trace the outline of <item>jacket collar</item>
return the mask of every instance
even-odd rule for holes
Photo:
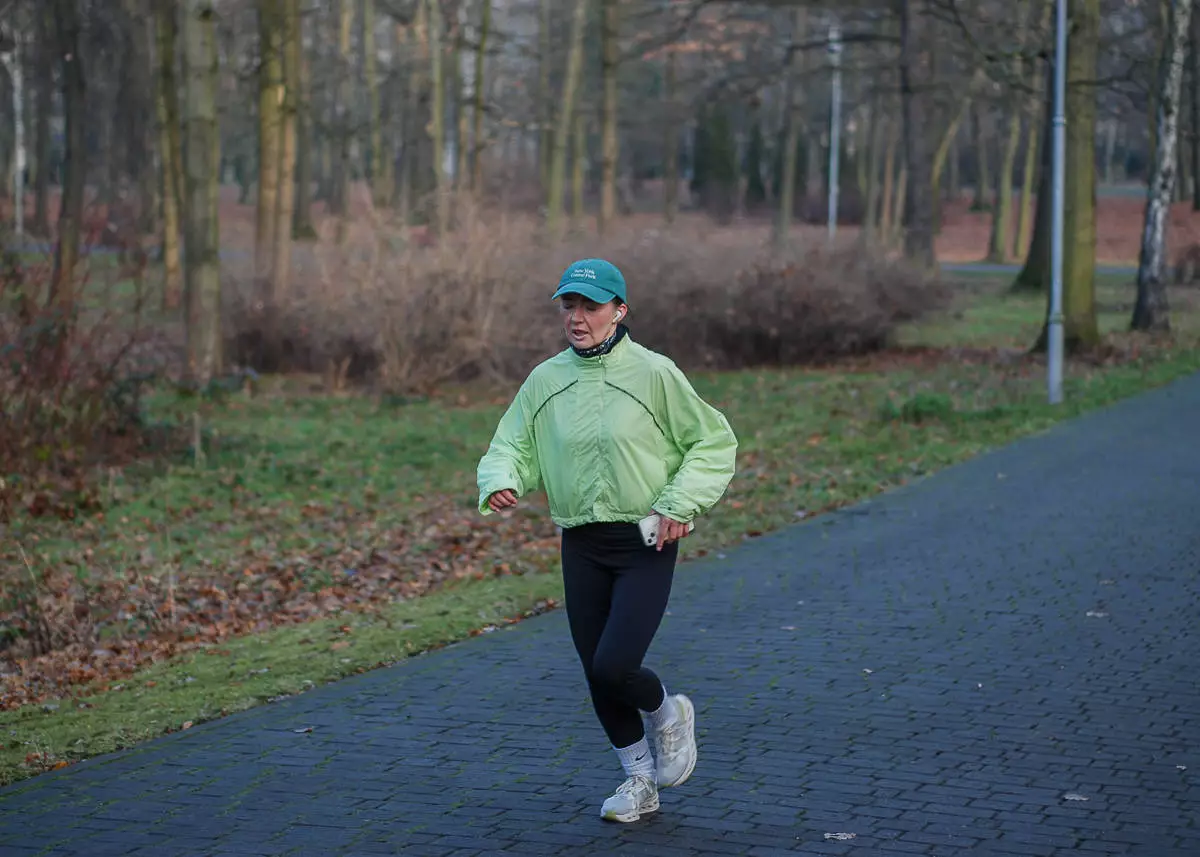
[[[573,348],[568,345],[567,352],[571,359],[572,363],[583,368],[599,367],[603,365],[614,365],[620,363],[629,352],[633,340],[631,334],[626,330],[624,335],[618,339],[607,353],[591,357],[583,357]]]

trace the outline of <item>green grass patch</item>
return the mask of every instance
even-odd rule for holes
[[[561,577],[549,570],[452,587],[417,600],[392,605],[375,613],[324,619],[224,641],[143,670],[103,694],[69,698],[0,713],[0,783],[7,783],[76,760],[114,751],[154,737],[290,695],[462,639],[483,629],[501,628],[514,618],[561,600]]]
[[[223,635],[173,658],[0,714],[0,783],[16,780],[58,764],[102,753],[450,642],[561,597],[552,527],[544,519],[544,503],[533,497],[522,514],[486,520],[476,518],[474,469],[507,399],[480,401],[448,393],[437,400],[397,402],[274,391],[213,405],[205,416],[201,459],[192,450],[104,476],[105,513],[72,522],[21,521],[10,532],[37,568],[67,569],[86,588],[117,580],[146,595],[147,603],[127,602],[97,625],[96,646],[131,636],[181,635],[158,600],[169,580],[203,604],[176,602],[197,635],[216,608],[199,594],[208,581],[234,600],[260,598],[282,579],[312,620],[230,637]],[[1169,341],[1123,336],[1133,287],[1105,281],[1098,292],[1102,323],[1122,359],[1067,366],[1064,406],[1045,404],[1045,364],[1018,354],[986,354],[986,349],[1023,349],[1038,336],[1044,299],[1006,296],[1002,280],[974,280],[951,311],[903,330],[904,350],[835,367],[696,375],[696,388],[728,415],[740,439],[738,472],[725,499],[684,544],[683,557],[697,557],[899,485],[1094,408],[1200,370],[1200,314],[1183,294],[1174,302],[1177,335]],[[378,591],[349,585],[383,567],[414,573],[458,563],[463,571],[422,597],[390,603],[392,578]],[[190,405],[165,395],[151,402],[158,419],[183,421]],[[912,347],[960,349],[950,358]]]

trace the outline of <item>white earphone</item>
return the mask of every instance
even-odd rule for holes
[[[613,322],[616,323],[620,321],[623,317],[622,313],[618,311],[614,315]]]

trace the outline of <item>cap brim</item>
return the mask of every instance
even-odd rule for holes
[[[610,303],[619,296],[597,286],[586,283],[571,282],[561,286],[552,296],[551,300],[557,299],[568,294],[578,294],[598,304]]]

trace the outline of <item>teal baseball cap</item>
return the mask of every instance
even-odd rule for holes
[[[592,258],[576,261],[567,267],[552,298],[556,299],[566,294],[579,294],[588,299],[601,304],[619,299],[622,303],[626,303],[626,285],[625,280],[619,269],[610,262],[602,259]]]

